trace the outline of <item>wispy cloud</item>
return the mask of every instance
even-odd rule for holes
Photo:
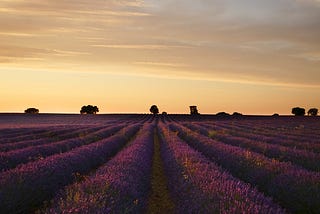
[[[109,45],[97,44],[95,45],[90,45],[93,47],[107,48],[124,49],[142,49],[159,50],[163,49],[178,48],[185,48],[185,46],[175,46],[169,45],[151,44],[146,44],[136,45],[132,44],[124,45]]]
[[[316,62],[320,62],[320,52],[310,52],[308,53],[302,53],[295,55],[292,56],[294,57],[301,58],[307,60],[307,61]]]
[[[80,0],[59,0],[55,1],[47,0],[2,0],[0,7],[0,48],[1,62],[14,62],[23,58],[40,58],[49,65],[53,60],[56,66],[68,63],[88,68],[98,65],[101,70],[111,65],[125,66],[130,65],[137,67],[157,70],[160,76],[163,72],[161,69],[168,71],[165,75],[176,73],[194,78],[201,75],[206,78],[221,77],[225,79],[253,79],[263,81],[268,80],[278,82],[289,82],[293,84],[306,84],[315,85],[320,82],[319,64],[320,40],[320,8],[318,0],[271,0],[267,1],[259,0],[164,0],[160,1],[152,0],[94,0],[90,1]],[[34,62],[34,67],[41,66]]]
[[[168,67],[186,67],[189,65],[181,63],[177,63],[161,62],[151,62],[145,61],[141,61],[139,62],[134,62],[134,64],[139,65],[152,66],[156,66],[156,67],[158,66],[163,67],[161,66]]]
[[[89,55],[92,53],[88,52],[73,51],[63,50],[57,50],[55,49],[50,51],[55,55],[60,56],[66,56],[66,57],[68,56],[73,57],[71,56],[85,55]]]
[[[38,35],[36,34],[24,33],[14,32],[0,32],[0,36],[4,36],[17,37],[34,37]]]

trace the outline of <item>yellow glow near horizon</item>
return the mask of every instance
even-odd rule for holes
[[[68,112],[77,113],[82,105],[91,104],[97,105],[103,113],[148,113],[150,105],[157,104],[161,111],[172,113],[189,113],[188,105],[197,105],[201,113],[216,113],[220,111],[232,112],[237,111],[247,114],[290,114],[291,107],[320,108],[320,102],[317,98],[320,94],[320,27],[320,5],[318,1],[309,1],[271,0],[257,3],[251,0],[230,1],[216,0],[210,2],[206,1],[176,0],[169,1],[139,0],[106,1],[98,0],[86,1],[4,0],[0,7],[0,112],[21,112],[28,107],[37,107],[42,112]],[[179,7],[179,11],[172,9]]]
[[[8,90],[1,90],[0,95],[3,101],[0,105],[0,109],[8,109],[3,112],[21,112],[28,107],[35,106],[43,112],[78,113],[82,105],[91,104],[97,105],[100,109],[100,113],[148,113],[149,106],[156,103],[161,111],[166,111],[170,113],[189,113],[189,105],[197,105],[201,113],[216,113],[220,111],[226,111],[231,113],[235,111],[251,114],[270,114],[270,112],[277,112],[283,114],[290,114],[290,106],[303,105],[307,107],[317,105],[316,101],[310,104],[310,100],[317,96],[317,92],[312,88],[301,88],[283,87],[267,85],[264,86],[252,84],[225,82],[202,80],[182,79],[120,75],[100,73],[76,73],[68,72],[28,71],[20,70],[16,71],[2,72],[7,81],[1,87]],[[279,105],[279,103],[286,103],[286,105]],[[296,102],[298,97],[299,103]],[[286,93],[286,97],[282,96]]]

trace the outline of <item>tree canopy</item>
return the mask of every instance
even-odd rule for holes
[[[190,108],[190,114],[193,115],[199,115],[200,114],[197,109],[197,106],[189,106]]]
[[[225,112],[220,112],[215,115],[217,116],[222,116],[220,117],[230,116],[230,114]]]
[[[81,110],[80,111],[81,114],[97,114],[95,113],[99,112],[99,110],[97,106],[88,105],[86,106],[82,106]]]
[[[157,106],[156,105],[152,105],[150,108],[150,112],[153,114],[158,114],[159,112],[159,110]]]
[[[39,113],[39,109],[33,108],[29,108],[24,111],[24,112],[28,114],[38,114]]]
[[[305,109],[304,108],[296,107],[294,108],[292,108],[292,114],[294,114],[296,116],[304,116],[305,114]]]
[[[316,108],[312,108],[308,110],[308,115],[313,116],[317,116],[318,114],[318,109]]]
[[[235,112],[231,115],[234,116],[242,116],[242,113],[236,112]]]

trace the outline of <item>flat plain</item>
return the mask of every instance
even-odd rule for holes
[[[40,114],[36,115],[18,114],[0,114],[0,213],[224,213],[320,213],[320,117],[266,116],[237,116],[221,117],[210,115],[163,115],[135,114],[95,115]]]

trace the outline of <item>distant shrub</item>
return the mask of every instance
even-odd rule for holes
[[[167,112],[162,112],[162,115],[167,115]]]
[[[305,114],[305,109],[304,108],[296,107],[294,108],[292,108],[292,114],[294,114],[296,116],[304,116]]]
[[[277,113],[275,113],[271,116],[275,117],[279,117],[280,115]]]
[[[28,114],[38,114],[39,113],[39,109],[33,108],[29,108],[24,111],[24,112]]]
[[[231,115],[234,116],[242,116],[242,113],[236,112],[235,112]]]
[[[313,116],[317,116],[318,114],[318,109],[316,108],[312,108],[308,110],[308,115]]]
[[[152,105],[150,108],[150,112],[155,115],[159,113],[159,110],[157,106],[156,105]]]
[[[190,106],[190,114],[193,115],[199,115],[200,114],[197,109],[197,106]]]
[[[230,116],[230,114],[225,112],[220,112],[215,115],[217,116]]]
[[[80,111],[81,114],[97,114],[95,113],[99,112],[99,110],[97,106],[87,105],[88,106],[83,106]]]

